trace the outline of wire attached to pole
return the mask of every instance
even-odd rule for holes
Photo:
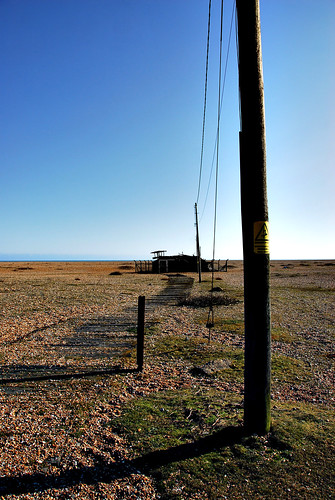
[[[230,53],[231,40],[234,17],[236,18],[236,4],[234,0],[231,18],[229,35],[227,51],[225,64],[225,68],[223,82],[221,95],[220,112],[220,117],[221,119],[221,114],[224,94],[225,88],[229,57]],[[211,168],[207,188],[204,204],[200,218],[200,222],[204,214],[207,203],[208,196],[211,183],[214,164],[215,160],[215,156],[217,145],[218,133],[218,129],[217,132],[214,147]]]
[[[196,203],[198,204],[200,192],[202,172],[203,162],[204,143],[205,131],[206,114],[207,100],[207,92],[208,72],[209,50],[210,42],[210,38],[211,16],[211,0],[209,0],[208,19],[207,45],[206,56],[206,62],[205,81],[204,104],[203,114],[202,135],[201,151],[200,166],[199,179],[198,186],[197,199]]]
[[[211,339],[211,330],[214,326],[213,296],[214,280],[215,255],[216,239],[216,232],[217,210],[218,188],[219,160],[219,138],[220,126],[221,104],[221,91],[222,69],[222,50],[223,28],[223,0],[221,0],[221,17],[220,40],[220,48],[219,71],[219,78],[218,101],[218,115],[217,122],[216,161],[216,168],[215,191],[214,213],[213,236],[213,243],[212,266],[212,274],[211,287],[210,304],[208,317],[207,326],[209,330],[209,343]]]

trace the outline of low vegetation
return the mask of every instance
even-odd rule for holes
[[[315,498],[319,499],[332,498],[331,486],[334,472],[334,430],[333,412],[304,403],[278,403],[272,406],[273,426],[269,436],[244,436],[242,424],[242,398],[234,393],[224,392],[209,389],[205,391],[167,391],[136,400],[126,407],[113,428],[131,443],[137,465],[155,478],[158,491],[163,499],[208,498],[212,499],[223,498]]]

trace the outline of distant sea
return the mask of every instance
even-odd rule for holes
[[[63,261],[70,262],[87,262],[85,261],[99,262],[103,261],[107,262],[130,261],[135,260],[133,257],[126,257],[112,258],[96,256],[92,256],[78,255],[80,256],[72,255],[47,255],[25,254],[0,254],[0,262],[21,262],[25,261],[32,262],[59,262]],[[139,260],[137,257],[136,260]]]

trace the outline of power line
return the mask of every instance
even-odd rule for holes
[[[239,72],[240,64],[239,50],[238,31],[238,19],[237,12],[236,10],[235,21],[235,28],[236,46],[236,50],[237,60],[238,70]],[[242,129],[242,123],[241,104],[241,96],[240,89],[239,87],[238,98],[239,110],[239,114],[240,132]],[[235,1],[235,7],[236,5],[236,0]]]
[[[218,191],[218,184],[219,162],[219,135],[220,125],[221,103],[221,91],[222,69],[222,51],[223,17],[223,0],[221,0],[221,16],[220,39],[220,46],[219,69],[219,78],[218,101],[217,130],[216,153],[216,171],[215,186],[214,209],[213,238],[212,270],[211,291],[211,297],[208,316],[207,326],[209,329],[209,342],[211,329],[214,325],[213,297],[214,279],[214,264],[215,258],[216,236],[217,205]]]
[[[221,96],[222,64],[222,44],[223,22],[223,0],[221,0],[221,17],[220,40],[220,47],[219,70],[219,88],[218,105],[217,132],[217,136],[216,161],[216,167],[215,186],[214,209],[214,214],[213,237],[213,265],[214,263],[215,254],[216,234],[217,207],[218,189],[218,184],[219,162],[219,134],[220,126],[221,104]],[[212,273],[212,286],[213,282],[214,271]]]
[[[225,89],[226,79],[230,50],[232,31],[234,17],[236,5],[234,0],[232,13],[231,18],[229,35],[228,42],[227,52],[226,56],[225,67],[223,82],[221,97],[219,116],[219,121],[221,117],[222,106],[224,93]],[[210,187],[211,183],[216,153],[219,130],[217,128],[217,131],[214,148],[213,153],[211,168],[207,189],[203,208],[202,213],[200,218],[200,222],[201,222],[206,206]]]
[[[200,167],[198,187],[197,198],[197,204],[198,202],[200,193],[201,179],[202,175],[203,157],[204,144],[205,130],[206,113],[207,97],[207,93],[208,71],[209,51],[210,39],[210,35],[211,13],[211,0],[209,0],[208,19],[207,47],[206,54],[206,63],[205,82],[204,103],[203,118],[202,135],[201,152]]]

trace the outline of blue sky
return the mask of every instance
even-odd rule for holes
[[[1,107],[0,162],[0,259],[147,259],[152,250],[165,249],[170,253],[195,253],[194,206],[197,194],[200,161],[208,8],[208,0],[0,0],[0,103]],[[335,126],[334,91],[335,0],[261,0],[261,16],[267,145],[268,191],[271,259],[310,259],[334,258],[334,188]],[[235,33],[233,33],[228,61],[221,121],[216,258],[242,259],[238,147],[239,113]],[[209,68],[207,119],[202,180],[199,204],[201,248],[204,258],[212,257],[214,184],[212,180],[205,202],[215,143],[218,90],[218,72],[220,0],[213,0]],[[225,1],[224,53],[226,57],[233,0]]]

